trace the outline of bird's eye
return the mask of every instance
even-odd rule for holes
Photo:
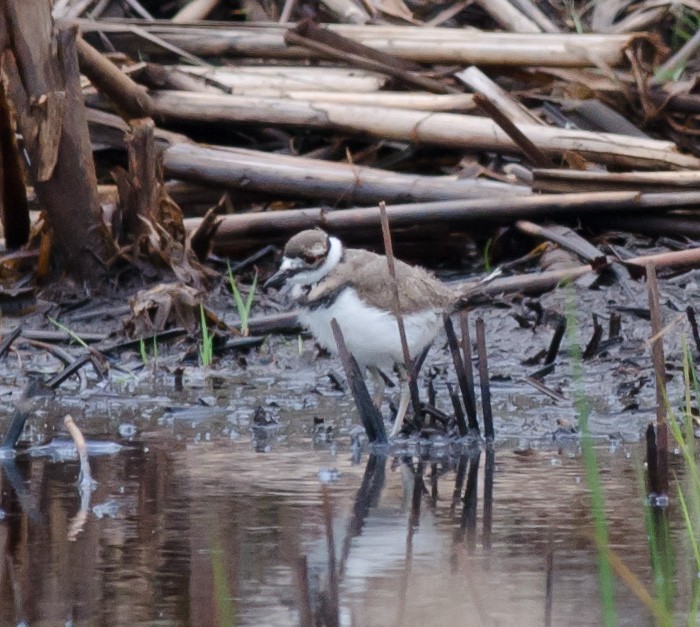
[[[321,256],[317,255],[304,255],[303,260],[308,264],[312,265],[317,263]]]

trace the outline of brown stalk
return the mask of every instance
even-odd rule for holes
[[[656,382],[656,399],[657,403],[656,412],[657,417],[656,426],[658,488],[660,494],[668,494],[668,436],[666,420],[666,377],[662,330],[662,321],[659,300],[659,291],[656,274],[656,266],[652,261],[646,264],[646,271],[649,305],[651,318],[652,344],[652,353]]]
[[[401,313],[399,290],[395,267],[393,251],[393,247],[385,202],[379,202],[380,218],[384,242],[385,251],[389,273],[391,278],[394,303],[393,304],[394,314],[397,320],[404,362],[404,366],[411,396],[411,401],[416,419],[420,419],[420,407],[413,369],[411,366],[411,358],[408,347],[403,317]]]
[[[555,167],[553,163],[488,97],[481,93],[474,94],[474,101],[513,141],[522,151],[532,165],[538,168],[551,168]]]
[[[420,88],[433,93],[460,93],[460,91],[434,79],[388,65],[382,62],[355,54],[336,49],[326,44],[318,42],[303,36],[290,29],[285,35],[285,40],[288,44],[297,45],[307,48],[324,57],[341,61],[355,67],[378,72],[388,75],[406,85]]]

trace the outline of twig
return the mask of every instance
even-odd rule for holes
[[[412,405],[416,419],[420,421],[420,402],[417,393],[417,387],[414,383],[416,379],[411,364],[411,357],[408,347],[404,321],[401,311],[399,289],[394,260],[393,247],[388,219],[386,209],[386,205],[383,201],[379,203],[380,217],[388,268],[392,283],[394,314],[397,320],[398,327],[405,369],[410,392]]]
[[[582,354],[582,359],[585,360],[592,358],[599,350],[600,344],[603,334],[603,327],[600,323],[596,314],[593,314],[594,331],[591,339]]]
[[[646,271],[652,335],[652,352],[654,368],[656,379],[656,399],[657,403],[656,436],[658,484],[658,494],[668,494],[668,436],[666,420],[666,377],[663,338],[660,333],[662,329],[662,322],[659,301],[659,293],[655,267],[654,263],[647,263]]]
[[[477,318],[476,324],[477,344],[478,359],[483,418],[485,437],[489,440],[493,440],[494,436],[494,432],[488,369],[486,341],[485,336],[485,327],[483,318]]]
[[[466,407],[469,394],[469,386],[466,373],[452,321],[448,315],[443,315],[443,321],[448,341],[448,343],[459,386]],[[469,417],[469,429],[474,430],[478,435],[479,431],[479,426],[475,414]],[[460,435],[463,436],[467,435],[467,431],[462,431],[462,426],[458,423],[460,430]]]
[[[459,316],[460,320],[461,342],[463,357],[463,362],[467,386],[467,395],[464,399],[464,401],[469,423],[478,426],[477,418],[475,394],[474,374],[473,369],[471,343],[470,337],[468,312],[466,309],[461,311]]]
[[[620,337],[621,327],[621,314],[618,312],[612,312],[610,316],[609,325],[609,335],[608,333],[609,340],[617,339]]]
[[[90,469],[88,455],[88,448],[82,433],[70,415],[66,415],[64,419],[64,426],[72,438],[76,447],[80,462],[80,470],[78,483],[81,502],[79,510],[69,524],[67,536],[69,541],[74,541],[82,531],[88,515],[93,482]]]
[[[554,167],[553,161],[542,152],[516,125],[495,104],[492,100],[482,93],[476,93],[474,97],[474,101],[512,140],[522,151],[528,160],[537,168],[549,168]]]
[[[495,449],[487,443],[485,450],[485,467],[483,496],[484,500],[483,511],[483,526],[482,547],[488,551],[491,547],[492,528],[493,518],[493,490],[495,467]]]
[[[369,440],[374,443],[384,444],[388,442],[381,414],[373,402],[356,361],[347,348],[338,322],[334,317],[331,321],[331,326],[337,346],[342,365],[349,383],[352,394]]]
[[[686,309],[686,313],[690,324],[692,333],[696,347],[697,351],[700,351],[700,333],[699,331],[695,313],[693,308],[689,305]],[[2,354],[0,351],[0,355]]]
[[[539,380],[532,375],[523,377],[522,381],[523,381],[554,400],[559,402],[566,401],[566,397],[553,390],[546,386]]]
[[[290,21],[291,15],[295,8],[297,4],[297,0],[285,0],[285,1],[279,20],[280,23],[286,23]]]
[[[13,342],[21,335],[22,331],[21,325],[18,325],[9,333],[5,336],[0,344],[0,359],[6,355],[10,348]]]
[[[658,455],[656,443],[656,435],[653,424],[649,423],[645,433],[646,441],[647,480],[647,488],[650,494],[660,494],[658,471],[657,470],[657,459]]]
[[[561,342],[565,333],[567,324],[565,317],[561,317],[558,322],[548,350],[544,362],[545,365],[553,364],[556,358],[560,348]]]
[[[64,416],[64,425],[75,444],[78,454],[80,462],[80,470],[79,485],[92,485],[92,480],[88,456],[88,448],[83,435],[76,423],[70,415]]]
[[[449,396],[452,403],[455,416],[460,436],[465,436],[468,432],[468,427],[465,419],[465,415],[458,397],[451,384],[448,381],[447,386]]]

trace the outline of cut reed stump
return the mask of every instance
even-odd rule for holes
[[[331,326],[337,346],[342,365],[349,383],[350,388],[362,422],[370,442],[387,445],[388,441],[381,414],[372,400],[357,362],[347,348],[338,322],[334,317],[331,321]]]

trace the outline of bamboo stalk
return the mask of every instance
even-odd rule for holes
[[[542,121],[475,66],[470,66],[464,70],[455,74],[455,77],[469,87],[472,91],[483,94],[499,108],[513,123],[530,124],[542,124]]]
[[[285,41],[290,45],[299,45],[309,49],[323,58],[340,61],[349,65],[367,70],[380,72],[395,79],[404,85],[414,88],[421,88],[433,93],[452,93],[456,90],[443,82],[384,63],[380,61],[341,50],[337,50],[327,44],[304,37],[292,29],[285,34]]]
[[[123,114],[125,119],[148,117],[151,113],[151,106],[150,99],[144,88],[136,83],[115,65],[81,38],[77,38],[76,44],[81,72],[87,76],[95,87],[112,101]]]
[[[476,0],[476,3],[506,30],[521,33],[539,33],[542,29],[515,6],[507,0]]]
[[[682,189],[700,189],[700,170],[686,171],[610,172],[552,169],[534,169],[533,190],[543,192],[576,192],[614,190],[636,190],[643,191],[646,187],[655,192],[668,191],[676,191]]]
[[[212,94],[194,94],[186,92],[160,92],[151,94],[155,115],[167,120],[205,121],[211,123],[277,124],[287,126],[348,132],[377,137],[461,149],[517,152],[517,145],[496,123],[482,117],[448,113],[427,113],[405,109],[351,106],[309,101]],[[589,159],[604,163],[652,168],[700,168],[700,159],[680,152],[672,142],[605,133],[522,124],[516,127],[545,154],[553,155],[574,151]]]
[[[328,29],[384,52],[421,63],[492,65],[571,67],[593,67],[592,56],[609,65],[616,66],[625,62],[624,50],[638,41],[649,41],[648,36],[637,33],[625,34],[489,33],[466,29],[449,29],[429,27],[331,24]],[[251,23],[236,27],[223,23],[200,24],[185,27],[167,22],[130,20],[121,24],[119,20],[101,21],[75,20],[84,32],[103,32],[109,34],[114,45],[132,51],[139,49],[160,54],[163,48],[136,37],[132,30],[136,25],[141,29],[157,35],[166,41],[198,56],[224,56],[228,55],[273,58],[309,58],[309,50],[299,47],[287,47],[284,43],[285,25]]]
[[[163,152],[163,165],[166,173],[171,177],[225,187],[307,198],[322,198],[354,203],[399,202],[409,200],[462,199],[466,197],[505,196],[529,192],[528,188],[491,181],[473,180],[456,180],[449,177],[435,177],[396,173],[368,167],[283,155],[276,155],[244,149],[218,149],[180,144],[175,144]]]
[[[230,88],[235,92],[245,89],[298,90],[318,90],[343,93],[350,92],[373,92],[379,90],[387,83],[387,79],[381,74],[364,70],[330,67],[285,66],[281,65],[251,66],[197,67],[182,65],[165,66],[165,68],[210,80]]]
[[[356,92],[297,90],[277,90],[254,86],[238,88],[234,90],[237,95],[243,95],[258,98],[277,98],[349,105],[355,105],[371,107],[408,109],[424,111],[441,112],[471,112],[477,109],[474,100],[474,95],[465,93],[455,94],[433,94],[422,92],[377,91],[373,92]]]
[[[186,4],[172,17],[171,21],[174,23],[187,23],[204,19],[216,7],[220,0],[191,0]]]
[[[700,192],[641,194],[630,192],[608,192],[604,193],[568,194],[509,198],[506,205],[502,199],[490,198],[388,206],[387,210],[395,228],[435,226],[440,223],[462,229],[478,225],[511,223],[515,218],[553,216],[565,214],[580,216],[585,212],[635,212],[695,206],[700,202]],[[235,249],[240,239],[285,239],[295,232],[309,228],[320,227],[338,232],[377,228],[379,223],[376,209],[371,207],[329,211],[320,208],[291,210],[280,212],[222,216],[222,223],[216,235],[215,248],[221,252]],[[195,230],[202,219],[185,219],[187,231]]]

